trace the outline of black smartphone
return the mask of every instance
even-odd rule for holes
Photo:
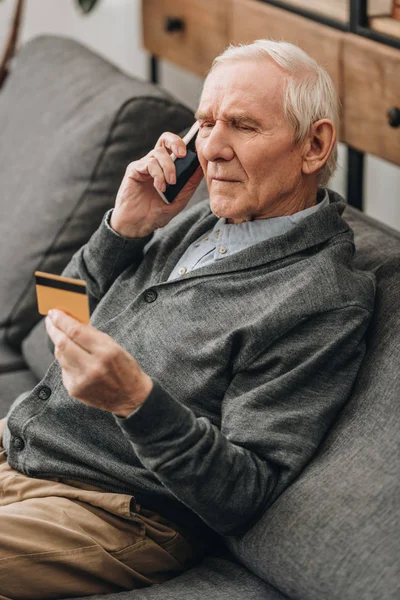
[[[184,137],[182,138],[187,148],[187,152],[184,158],[177,158],[173,153],[171,156],[175,164],[176,170],[176,183],[172,185],[167,183],[165,192],[162,192],[156,188],[164,202],[168,204],[172,202],[180,192],[194,173],[200,164],[198,158],[195,147],[195,142],[199,129],[199,123],[197,120]]]

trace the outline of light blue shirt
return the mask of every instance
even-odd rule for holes
[[[291,215],[251,221],[235,224],[228,224],[226,218],[220,218],[213,228],[190,245],[176,265],[169,277],[168,281],[180,278],[189,272],[217,261],[265,240],[285,233],[295,226],[301,220],[330,203],[328,193],[325,189],[325,195],[322,201],[311,207],[298,212]]]

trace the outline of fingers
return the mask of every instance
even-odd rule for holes
[[[138,181],[144,181],[150,178],[154,179],[154,186],[158,189],[163,192],[166,190],[166,184],[176,184],[176,169],[172,158],[166,148],[160,147],[154,149],[144,158],[129,165],[127,171],[129,176]]]
[[[170,132],[166,132],[161,135],[154,148],[143,158],[128,165],[127,172],[128,176],[137,181],[142,182],[152,178],[154,182],[154,186],[160,191],[165,192],[167,184],[176,184],[176,169],[174,163],[174,157],[185,157],[187,150],[184,141],[176,134]]]
[[[151,152],[151,156],[149,157],[148,170],[150,174],[154,179],[154,185],[163,192],[166,190],[166,184],[176,184],[176,170],[174,162],[168,153],[165,148],[156,148]]]
[[[160,137],[156,144],[155,148],[149,153],[150,159],[148,170],[150,174],[154,177],[154,184],[160,191],[165,192],[167,183],[174,185],[176,182],[176,169],[174,163],[174,157],[184,157],[187,151],[186,146],[182,139],[176,134],[169,132],[165,132]]]
[[[186,146],[182,139],[178,135],[171,132],[164,132],[160,137],[156,144],[155,148],[165,148],[171,153],[172,153],[177,157],[184,157],[186,154]]]
[[[55,357],[63,369],[72,370],[83,364],[89,358],[92,356],[69,338],[67,334],[55,326],[50,319],[46,318],[45,323],[46,329],[49,336],[55,345],[54,354]]]
[[[152,178],[154,186],[161,191],[165,191],[166,187],[165,179],[165,175],[163,170],[160,164],[155,156],[151,156],[147,155],[144,159],[141,160],[139,164],[133,164],[132,171],[130,175],[133,179],[141,181],[140,175],[148,175],[144,179]],[[139,178],[137,177],[137,173],[139,173]]]
[[[78,347],[85,352],[91,354],[99,352],[109,340],[109,336],[99,331],[95,328],[88,324],[81,323],[69,315],[62,311],[53,309],[49,314],[45,321],[46,328],[54,344],[61,349],[72,346],[68,342]]]

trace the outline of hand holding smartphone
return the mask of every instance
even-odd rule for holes
[[[156,188],[158,193],[166,204],[170,204],[177,196],[184,187],[196,170],[200,164],[198,158],[195,148],[195,142],[199,129],[199,122],[196,121],[185,136],[182,138],[187,148],[187,153],[184,158],[179,158],[172,154],[171,157],[175,164],[176,172],[176,184],[166,184],[166,191],[162,192]]]
[[[166,132],[160,136],[154,149],[142,158],[129,164],[117,194],[115,205],[110,221],[111,228],[121,236],[129,238],[139,238],[148,236],[156,230],[165,226],[184,208],[203,177],[203,173],[195,149],[195,140],[200,126],[197,121],[182,139],[172,132]],[[185,143],[187,150],[186,155],[182,158],[177,158],[174,152],[178,148],[182,148]],[[174,184],[167,183],[171,177]],[[159,201],[160,196],[163,202]]]

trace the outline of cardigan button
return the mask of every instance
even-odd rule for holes
[[[38,398],[42,400],[46,400],[50,397],[51,393],[51,389],[50,388],[46,386],[41,386],[43,387],[40,387],[37,393]]]
[[[151,289],[145,292],[144,298],[147,303],[151,303],[155,301],[157,299],[158,295],[156,291]]]
[[[12,444],[15,449],[19,451],[23,449],[25,445],[25,443],[23,439],[19,437],[14,437],[12,440]]]

